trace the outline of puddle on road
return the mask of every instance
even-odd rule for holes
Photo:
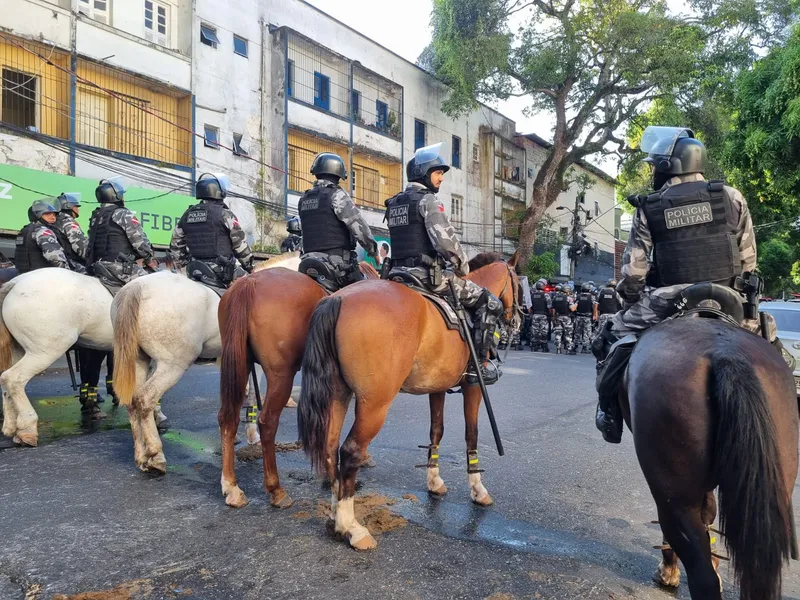
[[[123,408],[113,406],[110,399],[99,405],[102,411],[108,415],[105,419],[93,421],[82,419],[79,402],[74,394],[67,396],[54,396],[37,399],[32,401],[33,406],[39,417],[38,428],[40,445],[67,437],[117,429],[130,429],[127,411]],[[0,435],[0,448],[13,445],[11,440]]]

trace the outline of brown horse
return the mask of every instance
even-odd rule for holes
[[[371,441],[381,429],[392,401],[401,390],[413,394],[429,394],[431,422],[427,477],[428,491],[440,496],[447,491],[438,469],[438,447],[442,436],[445,393],[462,380],[469,357],[468,347],[457,331],[448,329],[436,308],[419,293],[392,281],[366,282],[344,289],[320,303],[313,315],[302,368],[304,377],[298,414],[298,424],[303,445],[317,471],[328,475],[333,491],[332,500],[336,531],[346,537],[354,548],[361,550],[374,548],[376,543],[367,529],[358,523],[353,512],[356,474]],[[469,279],[488,289],[504,303],[506,322],[511,322],[518,313],[518,280],[514,271],[517,255],[507,264],[496,254],[485,253],[472,260]],[[477,455],[478,415],[482,395],[479,386],[463,385],[469,484],[472,501],[489,506],[492,500],[481,481]],[[337,456],[341,430],[352,393],[356,396],[355,422]]]
[[[290,397],[294,379],[300,367],[312,313],[316,305],[329,294],[307,275],[280,267],[256,272],[235,282],[222,298],[218,310],[219,325],[222,339],[221,372],[221,406],[218,417],[222,442],[222,492],[228,505],[240,508],[248,503],[247,498],[236,482],[234,445],[250,367],[255,360],[263,368],[267,382],[266,397],[258,418],[263,457],[265,486],[273,506],[284,508],[291,506],[292,500],[280,485],[275,453],[275,437],[281,413]],[[379,279],[379,273],[368,263],[360,263],[361,274],[370,279]]]
[[[718,513],[713,489],[718,488],[721,527],[743,600],[779,600],[782,563],[788,558],[793,534],[791,499],[798,468],[798,411],[793,376],[780,356],[764,339],[727,323],[711,319],[685,318],[663,323],[644,335],[632,355],[620,399],[626,422],[633,433],[637,457],[657,505],[660,525],[668,547],[663,550],[663,559],[654,579],[660,584],[673,587],[679,585],[678,557],[686,570],[692,599],[721,600],[722,594],[708,531]]]

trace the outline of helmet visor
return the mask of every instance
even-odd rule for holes
[[[648,126],[643,133],[640,147],[642,152],[653,155],[671,156],[677,140],[685,137],[694,138],[694,133],[690,129],[679,127],[653,126]]]
[[[229,178],[226,174],[218,173],[209,173],[201,176],[201,179],[206,178],[212,178],[216,179],[224,196],[227,195],[230,188],[230,182]]]
[[[114,188],[117,198],[122,199],[126,192],[126,188],[123,182],[123,176],[114,176],[116,177],[109,178],[104,181],[110,184]]]
[[[79,192],[75,192],[73,193],[63,193],[59,199],[61,204],[61,208],[74,207],[80,207],[81,193]]]
[[[420,164],[432,161],[440,157],[440,152],[442,143],[438,143],[433,145],[427,146],[419,149],[415,152],[414,159],[416,164]]]

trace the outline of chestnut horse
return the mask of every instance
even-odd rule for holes
[[[798,408],[793,376],[780,355],[762,338],[722,321],[702,318],[684,318],[665,322],[643,335],[633,353],[620,397],[624,418],[632,432],[638,460],[655,500],[666,546],[655,580],[662,585],[673,587],[679,583],[678,557],[685,567],[692,599],[721,600],[721,589],[708,533],[718,511],[713,491],[718,488],[721,527],[743,600],[780,600],[782,563],[788,558],[793,537],[791,500],[798,469]]]
[[[401,284],[390,281],[362,282],[342,290],[320,303],[313,315],[302,366],[303,382],[298,412],[298,425],[303,445],[318,473],[327,475],[332,485],[332,505],[336,532],[343,535],[355,549],[364,550],[374,548],[376,543],[367,529],[358,523],[354,514],[356,474],[370,443],[382,427],[393,399],[401,391],[413,394],[429,394],[431,421],[427,476],[427,486],[430,493],[440,496],[447,491],[438,469],[438,448],[443,432],[443,414],[446,391],[461,382],[469,359],[469,350],[458,331],[448,329],[438,310],[420,294]],[[514,270],[518,254],[507,263],[497,254],[483,253],[471,261],[469,279],[488,289],[502,301],[505,309],[504,319],[508,324],[518,318],[518,280]],[[477,457],[478,415],[482,396],[479,386],[462,384],[466,429],[468,476],[471,498],[477,504],[488,506],[493,501],[482,483]],[[356,396],[355,421],[337,456],[341,431],[352,393]]]
[[[275,453],[275,437],[281,413],[290,397],[294,379],[300,367],[312,313],[316,305],[329,294],[309,276],[279,267],[250,274],[234,283],[220,301],[218,316],[222,345],[220,383],[221,405],[218,417],[222,442],[222,468],[221,485],[226,504],[236,507],[246,506],[248,499],[236,483],[234,446],[240,413],[251,364],[255,361],[263,368],[267,382],[266,397],[258,418],[263,457],[265,487],[273,507],[289,508],[293,501],[280,485]],[[379,273],[368,263],[360,263],[361,274],[370,279],[379,279]]]

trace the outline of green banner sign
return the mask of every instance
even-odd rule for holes
[[[56,173],[39,171],[22,167],[0,164],[0,229],[17,231],[28,223],[27,211],[34,201],[47,196],[57,196],[63,192],[81,192],[81,213],[78,221],[86,232],[92,211],[99,205],[95,198],[95,190],[98,184],[97,180],[69,176]],[[125,205],[136,214],[151,242],[155,244],[168,245],[175,225],[188,207],[196,201],[190,196],[136,187],[130,187],[126,185]]]
[[[375,238],[378,244],[379,261],[376,265],[376,261],[370,257],[366,255],[366,253],[360,245],[357,248],[357,256],[360,261],[365,261],[380,270],[384,258],[391,258],[391,243],[390,238],[384,236],[376,235]]]

